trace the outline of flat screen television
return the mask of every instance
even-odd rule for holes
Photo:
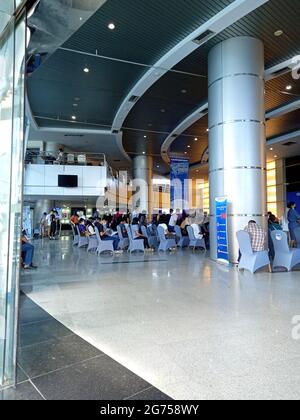
[[[78,176],[76,175],[58,175],[58,187],[73,188],[79,187],[78,186]]]

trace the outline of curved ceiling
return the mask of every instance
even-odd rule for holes
[[[300,25],[299,0],[273,0],[256,2],[262,6],[256,8],[253,0],[157,0],[153,1],[127,0],[107,0],[81,27],[28,78],[28,95],[33,114],[39,127],[51,127],[89,129],[108,131],[118,127],[118,116],[122,123],[123,145],[128,155],[146,153],[154,156],[157,171],[166,172],[168,167],[161,157],[161,148],[167,138],[182,121],[188,120],[199,107],[207,103],[207,54],[213,46],[229,37],[247,35],[261,38],[265,45],[266,69],[291,58],[299,53]],[[155,64],[193,33],[215,16],[231,8],[251,4],[254,10],[234,22],[202,45],[194,45],[188,56],[170,68],[156,69]],[[170,153],[190,156],[191,163],[199,162],[208,144],[207,119],[206,115],[198,121],[191,117],[191,125],[171,144]],[[266,109],[269,111],[299,100],[300,90],[299,82],[292,79],[289,73],[266,82]],[[267,136],[271,138],[300,128],[299,109],[267,121]],[[161,70],[150,79],[150,86],[139,100],[126,106],[125,99],[151,71]],[[280,28],[284,34],[276,39],[273,33]],[[116,29],[108,30],[108,23],[114,23]],[[285,91],[288,84],[292,84],[292,92]],[[89,72],[85,73],[83,68],[88,68]]]

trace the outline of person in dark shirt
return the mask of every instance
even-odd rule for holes
[[[128,234],[127,232],[126,225],[127,223],[126,218],[123,218],[120,223],[119,225],[122,232],[122,233],[123,238],[128,238]]]
[[[86,224],[85,220],[81,218],[79,221],[79,225],[78,226],[80,234],[80,236],[86,236],[87,230]]]
[[[21,249],[23,260],[23,268],[26,269],[31,269],[29,268],[35,269],[37,268],[33,263],[34,250],[34,246],[30,243],[26,233],[27,232],[23,230],[21,238]]]
[[[101,221],[101,222],[98,228],[101,239],[101,240],[106,241],[113,241],[113,246],[115,251],[117,251],[119,246],[120,239],[116,236],[111,236],[108,230],[108,221],[106,217],[104,217]]]

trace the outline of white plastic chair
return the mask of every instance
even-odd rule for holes
[[[78,226],[76,226],[76,227],[78,234],[79,238],[78,243],[78,248],[82,248],[88,246],[88,237],[84,236],[82,236],[80,235],[80,231]]]
[[[131,227],[132,226],[126,226],[126,228],[128,235],[129,241],[129,245],[128,252],[132,253],[133,252],[137,251],[144,252],[145,254],[144,242],[143,240],[135,239],[134,240],[133,233]]]
[[[98,244],[96,252],[99,255],[105,252],[114,253],[113,241],[112,240],[108,240],[106,241],[102,240],[97,227],[95,227],[95,231]]]
[[[253,274],[259,269],[269,265],[270,268],[270,261],[269,256],[267,250],[263,251],[254,252],[251,245],[251,239],[249,233],[245,231],[238,231],[236,235],[239,245],[241,257],[238,267],[240,269],[244,269],[249,270]]]
[[[300,249],[296,248],[289,248],[288,243],[287,235],[285,232],[276,230],[276,231],[271,232],[271,237],[273,242],[275,253],[273,264],[273,268],[278,267],[283,267],[290,271],[298,264],[300,264]]]
[[[87,161],[86,159],[86,155],[82,154],[84,155],[79,155],[77,156],[77,160],[78,164],[82,165],[86,165]]]
[[[150,234],[146,226],[143,226],[141,227],[142,233],[148,240],[149,245],[150,247],[155,249],[155,251],[158,247],[158,241],[156,235],[150,235]]]
[[[118,224],[117,228],[118,236],[120,240],[119,247],[122,251],[123,250],[129,247],[129,239],[128,237],[124,237],[120,224],[119,226]]]
[[[98,241],[96,235],[92,235],[94,236],[89,236],[88,239],[88,245],[87,252],[94,251],[96,251],[98,247]],[[98,228],[95,228],[95,232],[97,229]]]
[[[76,225],[75,227],[72,223],[71,225],[73,236],[73,246],[77,246],[79,242],[79,236],[76,228],[76,231],[75,229]]]
[[[189,245],[190,249],[192,246],[194,251],[197,248],[202,248],[206,251],[206,247],[204,238],[202,238],[200,239],[195,237],[194,230],[192,226],[187,226],[187,230],[190,242]]]
[[[75,164],[75,158],[74,154],[67,154],[67,164],[71,165],[74,164]]]
[[[176,225],[175,227],[175,231],[176,235],[178,241],[177,246],[181,248],[188,247],[190,243],[190,241],[188,237],[182,235],[182,232],[180,226]]]
[[[175,240],[175,236],[174,234],[174,239],[167,239],[165,233],[164,229],[162,226],[158,226],[157,231],[159,236],[160,242],[158,250],[160,253],[160,251],[164,251],[165,252],[169,250],[176,249],[177,247],[177,245]]]

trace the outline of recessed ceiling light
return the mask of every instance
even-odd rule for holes
[[[76,120],[76,116],[73,115],[71,118],[73,119],[71,120]]]
[[[184,153],[187,154],[187,152]]]
[[[270,150],[271,151],[275,150],[271,147]]]
[[[194,141],[198,141],[198,138],[195,138]]]
[[[111,23],[108,24],[108,28],[111,30],[114,30],[116,26],[115,25],[115,24],[111,22]]]
[[[147,135],[144,135],[144,139],[147,139]]]
[[[143,154],[144,155],[147,153],[144,151]]]
[[[209,128],[207,128],[206,131],[209,132]]]
[[[79,97],[75,97],[74,100],[76,101],[80,101],[80,98]]]
[[[158,166],[157,164],[157,168],[160,168],[159,164]]]
[[[84,19],[81,17],[78,19],[81,21]]]
[[[188,144],[187,148],[191,148],[190,144],[189,146]]]
[[[274,34],[277,38],[278,37],[282,36],[284,32],[282,31],[284,30],[278,30],[274,32]]]
[[[186,89],[182,89],[181,92],[182,94],[186,94],[187,92],[187,90]]]
[[[167,111],[165,109],[161,109],[160,111],[161,113],[165,113]]]
[[[83,71],[86,73],[90,73],[88,72],[90,71],[88,67],[85,67]]]
[[[279,157],[276,155],[274,155],[275,160],[277,158]]]
[[[290,85],[286,86],[286,90],[290,91],[291,89],[292,91],[292,87],[293,86]]]

